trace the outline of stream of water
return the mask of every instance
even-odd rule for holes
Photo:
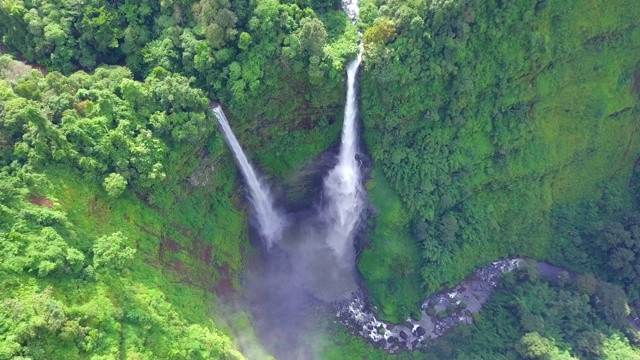
[[[217,106],[211,109],[218,120],[226,139],[234,154],[244,177],[250,193],[250,200],[254,210],[255,216],[259,224],[258,229],[269,248],[279,241],[286,224],[285,218],[276,210],[273,198],[269,187],[265,182],[260,180],[232,131],[228,121],[221,107]]]
[[[329,173],[325,179],[324,183],[325,205],[321,214],[325,221],[329,226],[329,232],[326,238],[329,245],[343,262],[355,263],[355,250],[353,244],[353,235],[359,221],[363,207],[364,195],[359,165],[356,158],[358,141],[357,122],[357,112],[356,81],[358,68],[361,62],[361,53],[356,60],[350,63],[347,70],[347,98],[345,106],[341,146],[337,164]]]

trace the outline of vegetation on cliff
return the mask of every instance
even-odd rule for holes
[[[452,286],[479,265],[500,257],[515,255],[552,259],[564,236],[553,227],[558,208],[580,208],[585,200],[596,201],[615,190],[624,199],[631,198],[626,185],[640,151],[638,137],[638,49],[640,45],[639,8],[634,1],[561,1],[458,1],[381,2],[365,1],[362,5],[366,62],[362,76],[362,113],[366,144],[383,181],[374,180],[371,187],[373,203],[382,210],[371,246],[363,255],[359,266],[369,289],[385,316],[396,321],[404,319],[416,306],[416,300],[444,285]],[[397,193],[401,203],[392,207],[386,194],[379,200],[376,191]],[[629,209],[632,202],[623,200],[622,206]]]
[[[1,47],[42,69],[37,71],[6,56],[0,57],[0,313],[0,358],[190,358],[242,358],[233,335],[241,332],[252,341],[251,320],[241,312],[224,312],[218,304],[238,290],[245,252],[249,252],[246,217],[236,169],[208,110],[209,99],[218,99],[227,107],[234,129],[250,157],[269,174],[291,182],[296,169],[338,140],[344,91],[343,66],[357,52],[358,32],[336,2],[263,0],[63,1],[0,0]],[[477,267],[497,258],[514,255],[546,259],[582,274],[594,274],[622,288],[631,300],[640,300],[638,194],[640,179],[631,176],[640,152],[638,113],[640,85],[640,8],[634,0],[603,1],[445,0],[400,1],[362,0],[359,27],[364,33],[365,64],[361,72],[361,111],[366,149],[374,163],[367,187],[373,207],[369,242],[357,261],[368,290],[383,318],[401,322],[418,309],[419,301],[441,287],[453,285]],[[638,340],[593,300],[599,289],[572,288],[531,278],[508,282],[476,325],[455,332],[431,353],[400,356],[466,358],[476,353],[487,357],[630,358]],[[325,358],[369,357],[383,359],[386,355],[339,330],[322,350]],[[558,326],[557,313],[582,309],[567,329]],[[466,346],[449,346],[462,336]],[[612,286],[607,293],[625,295]]]
[[[48,356],[70,358],[241,358],[229,336],[232,330],[252,342],[252,327],[243,312],[227,315],[219,306],[211,307],[238,290],[243,251],[249,251],[241,190],[236,181],[236,169],[208,111],[209,97],[221,100],[230,109],[236,130],[260,163],[278,175],[291,174],[293,169],[325,148],[338,136],[339,125],[334,123],[343,97],[342,64],[356,52],[357,31],[336,3],[257,1],[199,1],[172,2],[126,1],[50,2],[0,1],[0,31],[4,46],[29,62],[41,65],[49,72],[46,76],[4,56],[1,61],[3,77],[0,81],[0,165],[2,169],[2,272],[3,296],[1,358]],[[244,350],[262,358],[259,348]]]
[[[488,302],[474,325],[468,328],[460,327],[440,341],[432,350],[434,358],[443,359],[495,358],[508,359],[640,359],[638,349],[638,330],[625,320],[630,311],[624,291],[620,287],[598,280],[592,275],[572,275],[567,272],[562,272],[552,280],[539,275],[534,265],[509,274],[502,281],[498,291]]]
[[[44,76],[34,70],[14,81],[0,79],[0,120],[1,132],[0,211],[0,280],[3,290],[0,300],[0,358],[140,358],[242,358],[223,323],[214,325],[208,306],[225,287],[232,289],[241,267],[240,250],[247,245],[243,219],[234,206],[234,165],[221,158],[224,148],[220,138],[214,135],[206,97],[183,77],[158,69],[143,82],[134,81],[126,68],[101,68],[91,75],[79,71],[69,77],[54,72]],[[199,149],[209,143],[207,159],[218,168],[205,179],[187,179],[199,162]],[[194,181],[206,181],[207,188],[193,185]],[[9,69],[18,65],[4,59]],[[169,182],[166,178],[181,179]]]

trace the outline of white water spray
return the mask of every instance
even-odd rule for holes
[[[342,7],[345,12],[347,15],[351,20],[353,24],[356,24],[359,16],[359,7],[358,0],[342,0]]]
[[[348,262],[353,263],[354,252],[353,239],[354,230],[358,224],[363,207],[363,192],[359,165],[356,159],[358,137],[356,117],[357,115],[356,78],[362,56],[359,52],[357,59],[350,63],[347,70],[347,91],[341,147],[337,164],[329,173],[324,182],[324,189],[327,200],[323,214],[331,227],[327,241],[338,256]]]
[[[250,191],[250,200],[253,206],[256,218],[259,224],[259,230],[269,248],[280,240],[285,225],[285,221],[283,217],[276,209],[268,186],[259,179],[237,140],[231,129],[228,121],[221,107],[216,105],[212,110],[222,128],[228,143],[232,150],[240,166],[243,175]]]

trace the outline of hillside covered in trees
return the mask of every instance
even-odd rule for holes
[[[559,213],[569,208],[580,213],[570,215],[573,226],[594,220],[596,207],[585,214],[584,202],[609,202],[606,214],[636,206],[628,183],[640,150],[638,113],[640,94],[638,90],[640,31],[637,25],[640,8],[633,1],[594,2],[566,1],[428,1],[417,6],[400,2],[362,6],[361,18],[370,22],[364,37],[368,62],[362,75],[362,113],[366,143],[379,173],[370,186],[374,203],[378,200],[381,210],[379,229],[374,232],[371,251],[364,254],[359,266],[371,290],[389,317],[402,320],[422,297],[413,284],[420,282],[427,293],[460,280],[480,264],[511,254],[549,260],[557,256],[559,247],[569,252],[564,239],[569,235],[556,227]],[[580,270],[605,271],[599,266],[583,264]],[[590,262],[599,262],[595,249],[587,251]],[[391,203],[387,191],[396,192],[398,201]],[[376,199],[376,187],[382,188],[381,199]],[[386,294],[398,293],[395,301]]]
[[[424,352],[390,355],[326,321],[322,341],[313,343],[319,358],[512,359],[638,359],[639,332],[626,320],[640,300],[640,169],[636,168],[640,153],[640,5],[634,0],[594,1],[459,0],[361,1],[358,25],[353,25],[336,1],[270,0],[56,1],[0,0],[0,111],[0,359],[267,359],[244,304],[242,272],[258,250],[250,240],[246,201],[237,169],[208,108],[212,99],[224,104],[247,155],[270,177],[292,185],[300,168],[338,143],[345,92],[344,67],[357,54],[361,31],[364,53],[359,92],[363,146],[372,163],[366,185],[371,203],[357,264],[366,289],[381,318],[399,323],[418,311],[421,300],[444,287],[454,285],[478,267],[498,258],[515,256],[546,260],[569,270],[561,280],[548,280],[526,270],[507,276],[474,325],[457,328]],[[316,189],[301,186],[295,197],[299,202]]]

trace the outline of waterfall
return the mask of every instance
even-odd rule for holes
[[[324,191],[326,199],[326,205],[322,213],[331,227],[327,242],[339,257],[349,262],[353,262],[354,253],[353,240],[353,233],[358,223],[363,207],[363,193],[359,165],[356,159],[358,140],[356,118],[357,114],[356,81],[357,73],[363,54],[359,53],[357,58],[348,65],[347,74],[347,97],[345,106],[341,145],[337,164],[329,173],[324,182]]]
[[[356,25],[358,19],[359,13],[359,5],[358,0],[342,0],[342,7],[343,9],[354,25]]]
[[[358,149],[357,114],[358,110],[357,97],[357,73],[362,60],[362,47],[357,56],[347,67],[347,92],[340,148],[336,164],[323,179],[322,199],[313,217],[307,218],[296,216],[297,221],[286,222],[284,217],[276,210],[268,186],[260,181],[238,143],[220,106],[211,107],[237,160],[249,190],[250,198],[260,232],[269,248],[277,242],[280,250],[287,254],[287,261],[290,265],[290,273],[280,271],[278,275],[268,274],[280,280],[284,279],[288,285],[306,289],[316,297],[325,301],[332,301],[350,296],[358,287],[356,282],[354,236],[366,200],[361,177],[360,166],[357,160]],[[344,5],[348,15],[355,24],[358,14],[357,0],[345,0]]]
[[[313,359],[316,347],[309,344],[309,340],[317,337],[317,301],[339,303],[354,296],[358,289],[354,237],[366,200],[358,160],[357,105],[357,73],[362,60],[362,48],[357,56],[347,67],[347,93],[340,149],[335,166],[323,177],[321,196],[312,208],[294,210],[286,216],[289,220],[284,224],[275,212],[266,187],[260,184],[234,137],[220,107],[214,109],[251,189],[252,202],[258,217],[260,229],[266,239],[272,239],[269,244],[277,242],[277,251],[271,251],[264,262],[247,263],[250,275],[246,277],[246,291],[258,333],[277,359]],[[357,0],[344,0],[343,5],[350,19],[355,23],[358,15]],[[272,224],[276,226],[275,231],[271,229]]]
[[[275,243],[279,241],[285,226],[285,222],[283,217],[276,209],[268,185],[261,181],[251,165],[232,131],[228,121],[221,107],[217,106],[211,109],[219,123],[239,165],[249,189],[251,201],[259,227],[259,230],[269,249]]]

